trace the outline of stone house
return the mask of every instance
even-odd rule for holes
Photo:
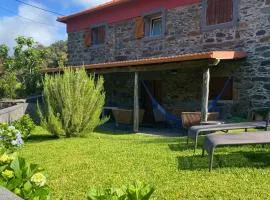
[[[88,70],[104,74],[108,105],[127,107],[132,106],[137,103],[146,111],[144,119],[150,121],[153,116],[151,109],[151,103],[148,96],[139,81],[138,86],[134,85],[134,77],[144,81],[154,97],[159,102],[168,110],[179,108],[185,111],[193,111],[200,110],[201,105],[209,102],[202,100],[202,94],[209,96],[209,101],[213,100],[222,93],[218,103],[221,112],[227,117],[231,114],[246,115],[250,108],[270,106],[270,0],[146,0],[115,0],[105,4],[57,19],[67,25],[68,41],[68,62],[70,66],[84,66]],[[211,70],[209,94],[207,88],[202,90],[203,77],[207,79],[206,68]],[[137,86],[139,91],[133,92]],[[137,93],[139,97],[133,97]]]

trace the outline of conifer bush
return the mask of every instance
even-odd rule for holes
[[[107,118],[100,119],[100,117],[105,101],[105,94],[103,85],[104,81],[103,76],[95,76],[94,74],[88,75],[84,69],[80,69],[74,70],[70,69],[66,69],[63,74],[49,75],[45,75],[44,82],[44,105],[38,105],[38,111],[41,121],[41,125],[54,135],[59,137],[63,135],[67,137],[77,136],[81,136],[88,132],[93,132],[94,129],[105,122]]]

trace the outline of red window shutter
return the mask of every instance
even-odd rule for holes
[[[84,33],[84,45],[87,47],[91,46],[92,42],[92,35],[91,37],[92,33],[91,35],[92,31],[91,29],[86,29]]]
[[[139,17],[135,18],[135,38],[138,39],[143,38],[144,36],[144,21],[143,17]]]
[[[207,19],[207,25],[212,25],[216,23],[215,21],[216,19],[215,20],[216,13],[215,0],[208,0],[207,3],[207,8],[206,13],[207,17],[206,21]]]
[[[233,0],[207,0],[206,19],[207,25],[212,25],[229,22],[233,20]]]
[[[98,32],[99,41],[100,43],[104,43],[105,41],[105,27],[103,26],[101,27],[99,27]]]
[[[233,0],[227,0],[223,1],[227,3],[226,4],[224,7],[225,8],[224,13],[225,13],[224,16],[225,14],[224,18],[224,22],[234,21],[233,20]]]

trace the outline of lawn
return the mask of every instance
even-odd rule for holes
[[[219,148],[216,152],[214,170],[211,174],[208,170],[207,156],[202,158],[200,148],[194,156],[192,148],[188,148],[185,143],[185,138],[169,138],[153,136],[148,136],[140,134],[116,134],[118,135],[99,133],[94,133],[85,138],[53,139],[45,135],[34,136],[30,141],[26,143],[20,154],[25,157],[31,162],[38,163],[47,170],[49,177],[49,184],[53,190],[53,198],[62,197],[65,199],[79,200],[84,199],[89,188],[113,184],[117,186],[130,183],[137,179],[152,184],[156,189],[154,194],[162,199],[269,199],[270,181],[270,146],[264,147],[260,145],[236,147],[232,148]]]

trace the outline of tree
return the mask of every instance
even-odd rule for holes
[[[16,73],[18,78],[22,84],[24,88],[26,95],[32,94],[36,92],[41,86],[41,75],[40,70],[42,66],[45,62],[46,54],[48,53],[46,49],[38,48],[38,43],[31,38],[22,36],[20,36],[15,39],[16,45],[14,48],[14,55],[8,58],[8,49],[6,45],[1,45],[0,49],[0,53],[3,59],[3,64],[4,70],[11,71]]]
[[[47,54],[46,59],[48,64],[46,65],[49,67],[63,67],[66,65],[67,61],[67,41],[66,41],[60,40],[62,41],[58,41],[52,44],[48,47],[47,48],[49,53]]]

